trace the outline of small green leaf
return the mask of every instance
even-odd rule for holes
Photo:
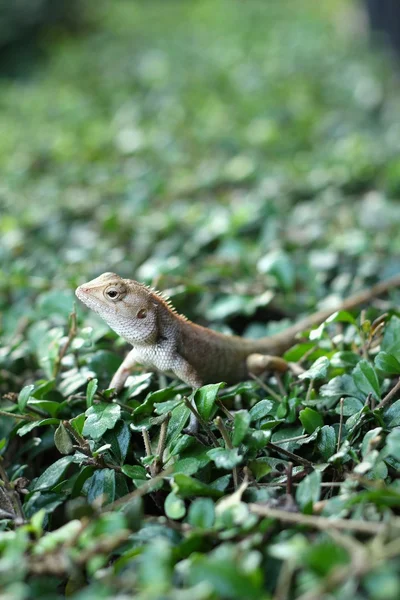
[[[342,409],[339,402],[334,411],[339,415],[342,411],[344,416],[351,416],[359,412],[363,409],[364,404],[357,398],[351,397],[344,398]]]
[[[353,375],[354,381],[358,389],[366,395],[370,393],[377,399],[381,398],[380,397],[380,387],[377,375],[375,370],[367,360],[361,360],[356,366],[353,371]]]
[[[181,473],[174,475],[173,482],[173,490],[183,498],[186,498],[194,496],[206,496],[219,498],[222,494],[222,492],[207,485],[191,477]]]
[[[166,498],[164,504],[164,509],[166,514],[168,518],[173,519],[180,519],[184,517],[186,513],[185,502],[180,498],[173,492],[170,492]]]
[[[58,460],[48,467],[32,485],[32,490],[35,491],[44,490],[52,487],[61,481],[70,464],[74,461],[74,456],[66,456]]]
[[[306,432],[310,434],[314,432],[318,427],[322,427],[324,424],[322,416],[316,411],[308,407],[299,412],[299,418]]]
[[[216,384],[212,384],[206,385],[196,390],[195,396],[195,400],[198,412],[205,421],[207,421],[210,419],[212,412],[219,390],[225,387],[226,383],[220,383]]]
[[[96,404],[87,409],[85,413],[87,418],[83,428],[83,437],[89,436],[96,441],[98,439],[104,434],[107,429],[113,428],[120,417],[121,409],[118,404],[109,404],[102,402],[103,403]]]
[[[324,379],[327,375],[329,366],[329,359],[323,355],[322,357],[318,358],[308,370],[303,373],[299,375],[299,379],[316,380],[320,379]]]
[[[215,448],[208,451],[207,454],[214,462],[217,468],[229,470],[240,464],[243,458],[239,453],[238,448],[229,449],[219,448]]]
[[[148,481],[147,472],[145,468],[140,465],[122,465],[122,472],[128,477],[132,479],[136,487],[140,487],[144,482]]]
[[[377,354],[374,361],[376,368],[386,374],[391,375],[396,375],[400,374],[400,362],[392,355],[386,352],[382,351]]]
[[[73,450],[73,442],[71,439],[70,435],[63,424],[60,423],[54,434],[54,442],[56,447],[60,453],[66,455],[70,454]]]
[[[250,424],[251,420],[251,416],[247,410],[240,410],[235,413],[234,420],[234,426],[233,431],[232,442],[233,446],[238,446],[243,440],[248,431]]]
[[[40,539],[35,541],[32,552],[35,556],[54,551],[62,544],[75,538],[82,527],[81,521],[75,519],[67,523],[54,531],[48,532]]]
[[[338,322],[345,322],[353,324],[357,323],[356,322],[355,318],[347,311],[345,311],[341,310],[343,311],[338,311],[333,313],[325,322],[329,324],[329,323]]]
[[[104,502],[108,504],[115,500],[115,487],[116,489],[115,472],[113,469],[105,469],[107,468],[98,470],[85,482],[84,489],[86,491],[88,502],[91,503],[100,496],[104,496]]]
[[[211,498],[197,498],[191,503],[188,514],[188,520],[189,524],[195,527],[203,529],[208,529],[212,527],[214,523],[215,519],[215,510],[214,503]]]
[[[389,354],[394,356],[400,362],[400,318],[396,316],[392,316],[389,322],[386,324],[383,339],[381,345],[381,350]]]
[[[336,443],[337,443],[335,430],[332,426],[324,425],[319,432],[318,435],[317,447],[321,454],[324,460],[328,460],[336,451]]]
[[[270,400],[266,399],[260,401],[252,407],[249,413],[251,421],[255,421],[261,419],[271,412],[274,408],[274,402]]]
[[[339,368],[354,368],[362,358],[359,355],[353,352],[349,351],[341,351],[343,352],[338,352],[333,355],[330,360],[332,367]]]
[[[32,392],[33,392],[35,386],[33,384],[23,387],[18,396],[18,406],[21,412],[23,413],[25,409]]]
[[[386,439],[386,443],[387,449],[389,454],[394,457],[398,461],[400,461],[400,427],[395,427],[389,434]]]
[[[93,400],[98,387],[98,380],[95,378],[89,381],[87,386],[86,397],[86,404],[88,408],[92,406]]]
[[[47,425],[58,425],[60,422],[60,420],[55,418],[47,418],[37,421],[31,421],[20,427],[17,432],[19,436],[23,436],[31,431],[35,428],[37,427],[41,427]]]
[[[297,488],[296,495],[296,500],[302,509],[307,511],[311,508],[314,503],[318,501],[320,497],[321,481],[321,475],[320,471],[313,471],[302,480]]]

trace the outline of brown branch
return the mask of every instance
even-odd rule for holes
[[[400,377],[398,381],[396,384],[389,392],[381,401],[377,406],[376,409],[381,409],[387,406],[392,400],[400,390]]]
[[[313,463],[304,458],[297,455],[283,448],[281,448],[274,443],[270,442],[267,445],[267,447],[276,452],[283,454],[289,458],[293,462],[301,465],[307,468],[313,468]]]
[[[386,532],[393,528],[400,530],[400,519],[393,519],[388,523],[384,523],[370,522],[358,520],[335,519],[299,513],[295,513],[273,508],[263,505],[254,503],[250,503],[248,506],[253,513],[263,517],[272,518],[284,522],[307,526],[320,530],[328,530],[333,529],[351,531],[373,535]]]

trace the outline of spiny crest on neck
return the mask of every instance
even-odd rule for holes
[[[154,287],[134,281],[132,283],[138,284],[151,294],[151,295],[156,301],[160,303],[164,306],[171,312],[176,315],[184,321],[189,321],[185,315],[178,313],[172,302],[170,298],[167,294],[162,291],[158,290]]]

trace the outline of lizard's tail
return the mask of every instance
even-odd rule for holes
[[[257,340],[254,346],[254,352],[274,355],[278,356],[282,354],[295,343],[296,335],[301,332],[319,325],[335,312],[342,310],[351,310],[362,304],[368,302],[377,296],[385,293],[393,288],[400,287],[400,274],[379,283],[368,289],[355,294],[342,302],[335,308],[319,311],[307,317],[280,333]]]

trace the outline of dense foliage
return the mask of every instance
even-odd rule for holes
[[[48,60],[28,70],[24,79],[0,81],[1,243],[0,453],[0,580],[5,598],[128,598],[185,600],[323,598],[394,600],[400,596],[399,488],[400,434],[400,327],[398,290],[358,314],[336,313],[318,329],[306,333],[285,356],[298,367],[282,376],[275,374],[228,388],[222,384],[205,386],[195,394],[202,425],[198,439],[185,434],[190,389],[162,376],[137,371],[120,397],[113,399],[106,388],[127,348],[96,316],[73,303],[75,285],[110,269],[168,290],[175,305],[192,319],[221,330],[256,336],[268,334],[301,316],[398,271],[400,207],[395,199],[400,189],[399,90],[387,59],[367,49],[356,6],[345,2],[226,0],[135,2],[119,0],[101,7],[94,29],[81,38],[53,40]]]

